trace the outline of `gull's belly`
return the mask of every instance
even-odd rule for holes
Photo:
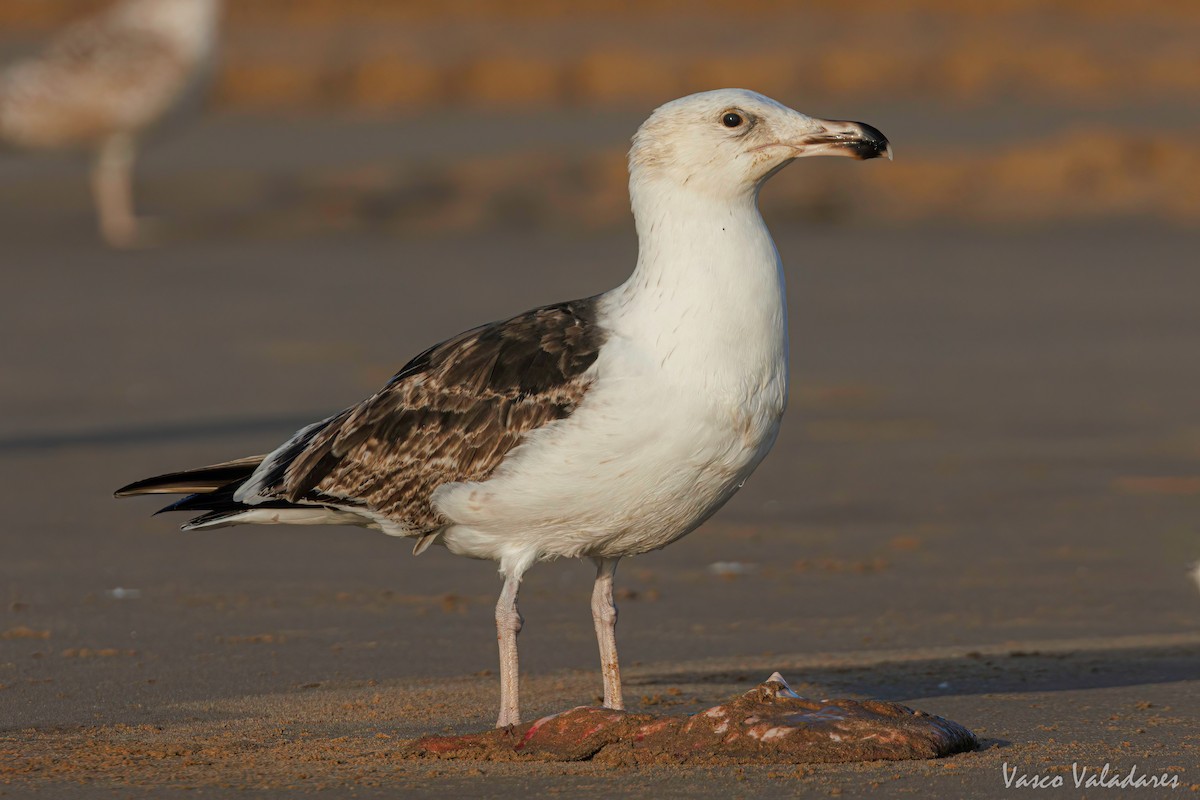
[[[695,529],[736,492],[774,444],[786,396],[779,380],[770,380],[747,397],[718,400],[672,387],[616,386],[609,397],[593,397],[575,415],[535,435],[487,482],[446,486],[434,496],[439,510],[454,522],[443,535],[451,552],[482,558],[532,560],[560,557],[631,555],[660,548]]]
[[[643,475],[644,484],[649,490],[636,500],[615,508],[610,533],[592,544],[587,554],[605,556],[628,555],[658,549],[693,531],[719,509],[739,490],[773,445],[779,428],[779,415],[751,418],[743,414],[726,415],[723,428],[714,427],[701,437],[694,428],[684,432],[681,441],[691,454],[691,459],[676,461],[673,466],[660,466],[657,458],[648,460],[655,465]],[[680,448],[666,445],[660,455],[665,459]]]

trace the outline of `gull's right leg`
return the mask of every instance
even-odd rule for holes
[[[591,606],[600,654],[604,688],[604,707],[619,710],[624,710],[620,672],[615,635],[618,612],[613,597],[613,582],[619,558],[594,558],[597,570]]]
[[[517,637],[522,627],[523,621],[517,606],[517,599],[520,577],[513,574],[505,574],[505,582],[496,607],[496,621],[500,660],[501,704],[496,727],[501,728],[520,723],[519,700],[519,669],[517,645]]]

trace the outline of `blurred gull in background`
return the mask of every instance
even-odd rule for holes
[[[138,137],[180,103],[201,80],[214,59],[221,0],[124,0],[101,14],[68,27],[41,55],[13,64],[0,73],[0,143],[36,150],[90,150],[95,152],[92,185],[102,236],[113,247],[131,247],[148,243],[133,209],[132,177]]]

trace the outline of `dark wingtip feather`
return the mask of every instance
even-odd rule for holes
[[[155,516],[168,512],[186,510],[192,510],[196,509],[195,504],[199,498],[210,496],[210,495],[196,493],[187,496],[160,509],[154,513]]]
[[[185,494],[213,492],[231,483],[244,480],[250,476],[266,456],[258,455],[195,469],[169,473],[137,481],[122,487],[114,492],[114,497],[118,498],[148,494]]]
[[[118,489],[113,493],[114,498],[120,498],[155,493],[176,493],[173,489],[163,487],[162,482],[165,478],[178,477],[178,473],[170,475],[158,476],[133,482]]]

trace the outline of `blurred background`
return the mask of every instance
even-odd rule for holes
[[[629,137],[654,106],[685,93],[728,85],[756,89],[808,114],[869,121],[892,139],[895,163],[809,158],[774,178],[760,199],[788,271],[792,345],[791,407],[776,449],[739,495],[703,530],[663,551],[621,564],[621,641],[635,709],[661,695],[671,669],[690,669],[683,702],[733,690],[737,663],[779,668],[796,654],[940,650],[918,669],[806,667],[788,675],[802,692],[880,695],[947,715],[1016,745],[1130,738],[1102,709],[1146,698],[1196,710],[1198,592],[1189,566],[1200,558],[1200,46],[1200,4],[1192,0],[892,0],[553,2],[545,0],[231,0],[205,112],[179,116],[148,137],[138,168],[138,207],[167,231],[156,250],[113,252],[98,243],[81,158],[0,152],[0,335],[0,458],[9,510],[0,532],[8,653],[0,665],[0,698],[14,724],[158,721],[261,692],[293,702],[307,685],[401,687],[456,675],[479,690],[478,704],[395,713],[411,727],[482,725],[492,712],[494,671],[494,567],[431,550],[413,565],[405,543],[351,530],[240,528],[185,538],[146,501],[111,502],[109,492],[129,479],[268,450],[299,426],[361,399],[420,349],[471,326],[540,304],[604,291],[627,277],[636,256],[623,167]],[[525,695],[531,714],[590,699],[595,645],[588,620],[589,568],[564,562],[532,569],[522,590],[524,676],[569,675]],[[0,64],[33,52],[67,21],[105,4],[80,0],[0,0]],[[987,650],[1077,654],[990,663]],[[994,703],[1017,692],[1041,705],[1036,713]],[[1175,748],[1181,728],[1150,730]],[[724,673],[695,665],[725,657]]]
[[[733,2],[486,0],[467,2],[336,0],[235,0],[227,5],[222,57],[211,90],[211,116],[153,147],[140,181],[148,201],[196,222],[269,231],[374,227],[416,234],[494,227],[617,228],[627,223],[623,155],[631,131],[653,106],[684,93],[730,85],[749,87],[826,117],[871,117],[898,143],[893,168],[852,171],[830,164],[806,165],[805,179],[780,182],[764,198],[786,220],[832,224],[855,220],[887,224],[1036,225],[1138,219],[1185,226],[1200,217],[1200,151],[1194,145],[1200,87],[1200,8],[1187,0],[1154,0],[1144,3],[1026,0],[965,4],[941,0],[837,2]],[[5,0],[0,3],[0,59],[32,50],[65,22],[106,4],[87,0]],[[5,203],[19,207],[30,226],[69,218],[74,209],[56,194],[68,176],[42,165],[19,168],[5,161]]]

